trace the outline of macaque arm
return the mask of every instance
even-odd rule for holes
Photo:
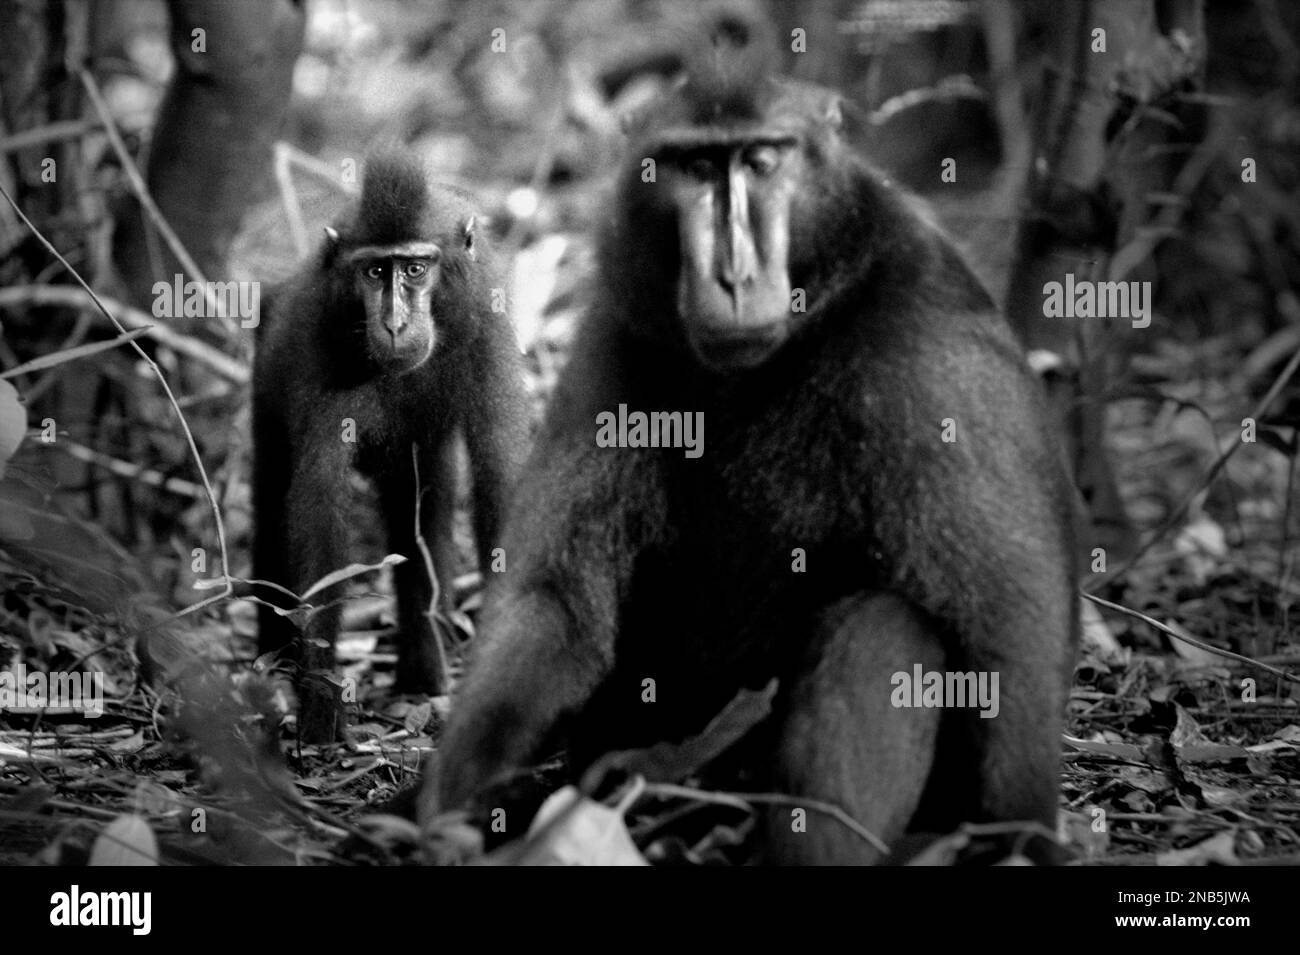
[[[660,481],[646,476],[656,468],[648,456],[595,449],[587,436],[585,445],[578,438],[550,451],[517,496],[504,548],[505,570],[494,575],[481,626],[482,641],[455,706],[441,749],[443,807],[457,806],[498,777],[525,764],[562,716],[583,707],[613,664],[620,596],[630,578],[635,554],[653,541],[655,532],[643,515],[663,512],[663,508],[646,507],[646,492],[661,493]],[[634,474],[638,495],[624,494]]]

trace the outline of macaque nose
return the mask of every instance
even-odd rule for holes
[[[408,325],[410,318],[407,305],[404,301],[400,278],[397,274],[397,270],[393,269],[389,294],[391,304],[385,317],[384,326],[395,340]]]
[[[715,264],[714,277],[719,286],[730,296],[734,298],[738,292],[752,285],[756,279],[756,256],[752,240],[747,234],[733,234],[732,241],[722,252]]]
[[[746,260],[742,260],[739,266],[735,260],[722,264],[715,272],[715,280],[720,288],[733,300],[743,291],[751,288],[757,279],[756,272],[753,268],[744,267]]]

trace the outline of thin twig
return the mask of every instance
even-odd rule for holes
[[[23,376],[44,369],[50,369],[107,351],[118,349],[122,345],[143,336],[146,329],[135,329],[123,333],[111,339],[98,341],[83,345],[52,351],[8,369],[0,374],[0,378],[6,379]]]
[[[414,529],[416,543],[421,553],[425,570],[431,583],[431,598],[425,614],[434,636],[438,685],[436,689],[440,692],[446,692],[450,681],[446,649],[443,644],[440,626],[442,618],[440,606],[441,588],[430,550],[421,530],[421,501],[424,493],[421,485],[418,459],[419,445],[413,443],[412,454],[415,486]],[[408,639],[412,635],[402,635]]]
[[[146,336],[175,351],[198,361],[228,380],[238,384],[246,384],[251,378],[247,365],[198,339],[185,335],[157,322],[150,314],[109,297],[98,295],[86,287],[86,291],[72,286],[29,285],[0,289],[0,309],[22,305],[64,307],[103,312],[116,327],[132,329],[147,328]]]
[[[99,128],[99,123],[92,120],[66,120],[53,122],[34,129],[23,131],[0,139],[0,154],[5,154],[47,143],[75,139]]]
[[[93,312],[89,309],[82,309],[79,314],[72,330],[56,351],[66,351],[77,347],[84,341],[93,323]],[[60,379],[67,369],[61,365],[49,370],[24,393],[25,400],[30,407]]]
[[[680,785],[663,783],[647,783],[645,790],[646,794],[674,798],[683,798],[739,808],[747,808],[746,803],[781,805],[811,809],[829,816],[840,823],[861,839],[883,854],[888,854],[890,848],[880,838],[860,824],[841,808],[833,804],[819,800],[776,793],[706,791]]]
[[[118,459],[67,438],[62,438],[51,445],[61,449],[75,459],[104,468],[116,475],[181,496],[198,500],[203,498],[203,487],[193,482],[168,476],[149,468]]]
[[[966,75],[953,75],[944,78],[931,87],[912,89],[890,98],[878,108],[867,115],[867,122],[874,126],[883,125],[900,113],[928,102],[946,102],[958,99],[988,100],[988,93]]]
[[[1300,684],[1300,677],[1243,655],[1205,643],[1189,636],[1178,632],[1141,612],[1084,592],[1082,596],[1098,605],[1124,614],[1140,620],[1173,638],[1207,652],[1256,667],[1287,681]]]
[[[316,157],[302,151],[287,142],[279,141],[276,145],[277,152],[282,152],[286,159],[294,165],[318,177],[345,194],[351,196],[356,195],[359,191],[356,186],[340,181],[337,170]]]

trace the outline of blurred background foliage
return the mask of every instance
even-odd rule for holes
[[[1286,0],[1096,0],[1067,6],[1047,0],[736,0],[785,38],[804,30],[807,51],[783,53],[787,72],[845,92],[848,135],[892,177],[921,194],[1001,298],[1014,283],[1023,224],[1041,208],[1032,186],[1046,136],[1039,125],[1052,83],[1064,74],[1059,45],[1070,16],[1108,16],[1123,54],[1105,78],[1104,166],[1087,188],[1087,222],[1056,255],[1058,273],[1108,260],[1155,236],[1128,276],[1155,283],[1155,319],[1149,329],[1083,345],[1050,331],[1044,344],[1076,368],[1103,354],[1101,379],[1081,392],[1099,424],[1097,444],[1083,444],[1083,457],[1110,459],[1123,514],[1140,536],[1177,519],[1111,593],[1225,647],[1294,663],[1297,535],[1296,444],[1300,389],[1284,380],[1253,443],[1208,480],[1217,460],[1241,438],[1242,422],[1300,349],[1300,5]],[[96,290],[148,312],[148,284],[175,271],[154,228],[141,219],[127,176],[76,71],[85,62],[130,155],[209,278],[276,282],[290,273],[355,190],[343,173],[379,142],[410,142],[446,180],[476,191],[509,266],[510,296],[538,408],[543,406],[586,294],[593,227],[607,208],[605,188],[621,150],[620,118],[670,84],[697,5],[687,0],[329,0],[9,2],[0,15],[0,183]],[[10,463],[0,508],[35,516],[35,538],[0,537],[0,663],[44,655],[51,666],[77,658],[203,596],[194,582],[219,574],[212,517],[173,412],[137,356],[120,349],[14,378],[32,428],[53,417],[61,439],[49,446],[29,438]],[[141,339],[173,385],[224,514],[233,575],[246,575],[249,525],[247,385],[200,348],[247,363],[253,334],[232,323],[166,320],[201,349]],[[99,316],[32,295],[30,288],[70,281],[7,206],[0,214],[0,371],[114,332]],[[237,89],[225,115],[176,96],[178,25],[205,21],[245,19],[234,73],[209,78]],[[253,618],[247,603],[232,600],[189,621],[209,656],[217,644],[246,659]],[[1123,621],[1116,635],[1124,647],[1168,652],[1170,643],[1146,623]],[[1149,79],[1200,43],[1194,80],[1153,90]],[[1176,7],[1202,18],[1199,35],[1181,34],[1160,18]],[[1113,687],[1122,674],[1101,662],[1084,674],[1094,687]],[[1162,43],[1121,46],[1142,30],[1141,17],[1154,17]],[[157,130],[203,131],[187,151]],[[59,158],[59,180],[43,181],[41,161]],[[956,183],[939,178],[946,158],[956,159]],[[1242,182],[1242,159],[1255,160],[1255,181]]]

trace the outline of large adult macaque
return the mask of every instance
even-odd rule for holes
[[[576,771],[602,753],[697,733],[741,689],[781,681],[761,769],[766,787],[838,805],[890,843],[909,831],[946,832],[965,821],[1027,821],[1055,828],[1061,731],[1077,636],[1068,487],[1040,411],[1043,398],[1008,327],[951,243],[843,142],[836,94],[771,76],[745,26],[728,22],[679,85],[635,124],[611,219],[600,238],[599,298],[584,322],[511,511],[505,539],[511,567],[489,585],[475,660],[455,703],[424,810],[464,805],[504,776],[563,745]],[[785,806],[770,815],[766,855],[780,862],[878,862],[882,855],[827,814],[810,810],[802,832]],[[598,415],[626,411],[703,413],[703,455],[669,447],[598,447]],[[912,676],[972,671],[996,690],[989,707],[907,708],[895,674]],[[1056,857],[1050,833],[1022,847],[1039,861]]]
[[[416,537],[416,499],[420,495],[420,535],[429,547],[444,610],[449,609],[456,554],[452,534],[456,481],[455,442],[463,436],[472,474],[475,529],[480,561],[485,570],[499,541],[505,496],[527,445],[526,407],[515,335],[501,301],[502,288],[468,197],[456,189],[432,184],[417,157],[393,150],[376,156],[367,164],[360,200],[328,235],[319,253],[264,307],[254,370],[255,576],[302,592],[321,577],[349,563],[347,524],[350,471],[357,469],[377,484],[389,547],[409,559],[394,570],[401,639],[396,683],[399,690],[441,692],[437,637],[427,616],[434,587]],[[299,663],[312,661],[311,647],[324,651],[309,665],[330,664],[339,619],[338,586],[310,599],[317,611],[301,636],[294,624],[265,606],[258,609],[261,652],[296,648]],[[329,713],[324,728],[316,718],[303,720],[311,736],[330,735]]]

